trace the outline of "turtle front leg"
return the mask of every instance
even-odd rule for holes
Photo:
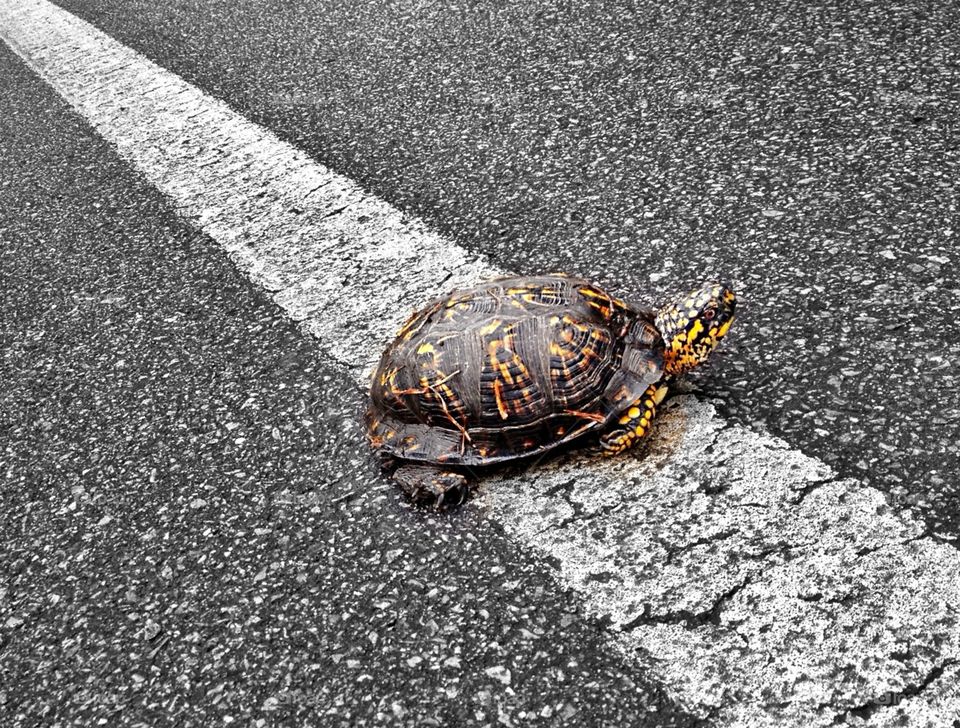
[[[601,435],[600,443],[605,455],[614,455],[622,452],[633,446],[649,432],[652,420],[656,413],[656,407],[662,402],[668,391],[668,386],[661,381],[648,387],[644,394],[632,403],[624,412],[617,422]]]
[[[408,497],[418,505],[434,507],[438,509],[445,505],[459,505],[465,501],[470,494],[472,482],[464,473],[438,466],[407,464],[400,467],[391,475]]]

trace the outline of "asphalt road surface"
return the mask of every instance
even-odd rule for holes
[[[605,647],[602,626],[578,613],[578,603],[490,523],[467,509],[441,518],[411,511],[369,458],[360,426],[362,393],[343,372],[324,366],[322,354],[210,241],[177,218],[170,206],[5,48],[0,48],[0,120],[3,386],[0,628],[0,713],[2,725],[246,725],[281,724],[516,725],[535,720],[547,725],[696,725],[631,663]]]
[[[608,648],[604,625],[579,612],[579,603],[493,524],[469,510],[441,518],[412,513],[375,471],[356,425],[363,399],[356,386],[197,233],[9,53],[4,53],[3,261],[6,359],[4,526],[10,576],[4,586],[0,706],[19,720],[91,720],[106,700],[117,705],[112,719],[167,715],[247,722],[312,714],[313,720],[578,724],[691,723],[639,664]],[[427,3],[358,8],[326,7],[100,4],[94,9],[64,5],[256,120],[499,266],[525,272],[561,268],[594,276],[627,295],[649,300],[706,275],[732,276],[746,299],[735,345],[696,382],[733,421],[782,434],[790,444],[886,492],[893,507],[911,510],[948,540],[956,532],[956,379],[954,209],[956,62],[947,10],[898,8],[809,11],[633,9],[612,14],[588,5],[488,10]],[[944,675],[945,663],[899,696],[916,695]],[[871,717],[866,703],[845,718]]]
[[[695,281],[720,275],[736,281],[743,297],[736,344],[700,382],[731,416],[784,437],[793,445],[885,490],[950,539],[960,534],[960,391],[955,318],[960,294],[955,233],[960,162],[956,121],[960,108],[960,46],[955,39],[960,10],[954,3],[862,2],[820,6],[774,2],[629,3],[313,2],[66,0],[60,4],[219,98],[405,211],[413,212],[450,237],[519,273],[561,269],[592,276],[630,298],[652,302]]]

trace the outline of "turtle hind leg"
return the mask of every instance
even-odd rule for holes
[[[635,444],[649,433],[652,421],[656,413],[656,408],[663,400],[667,393],[667,386],[661,382],[649,386],[642,396],[635,400],[612,426],[600,436],[600,443],[605,455],[613,455],[623,452]]]
[[[472,480],[462,472],[438,466],[406,464],[400,466],[393,472],[392,477],[410,499],[418,505],[431,506],[438,508],[451,505],[459,505],[467,499],[472,488]]]

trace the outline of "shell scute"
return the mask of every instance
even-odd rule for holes
[[[554,275],[503,279],[449,294],[412,314],[385,352],[373,378],[367,424],[371,444],[385,453],[406,459],[469,465],[483,465],[542,452],[599,427],[615,417],[661,375],[663,343],[649,313],[634,309],[586,280]]]

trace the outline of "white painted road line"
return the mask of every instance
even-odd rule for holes
[[[611,642],[657,674],[677,700],[695,712],[712,713],[718,724],[743,726],[889,725],[952,726],[960,712],[960,554],[925,533],[921,522],[889,508],[880,492],[851,480],[837,480],[825,465],[747,429],[722,422],[708,404],[680,397],[668,408],[645,455],[602,460],[582,456],[489,483],[478,501],[516,538],[554,564],[562,581],[577,590],[589,610],[612,621]],[[360,381],[410,307],[442,291],[498,273],[488,262],[445,240],[165,70],[45,0],[10,0],[0,6],[0,36],[195,224],[226,249],[240,267]]]

